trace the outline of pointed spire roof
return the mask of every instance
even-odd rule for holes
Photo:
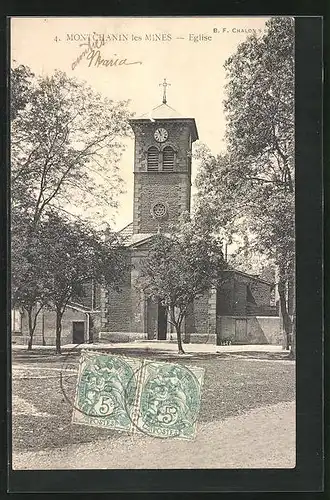
[[[167,104],[167,97],[166,93],[167,87],[171,85],[164,78],[164,82],[158,85],[163,86],[163,94],[162,103],[150,110],[150,111],[139,116],[137,116],[129,120],[132,127],[133,126],[140,121],[143,122],[147,120],[153,121],[160,120],[179,120],[188,123],[191,129],[192,133],[192,140],[194,141],[198,138],[198,134],[195,119],[191,117],[186,117],[182,115],[177,111],[173,108]]]
[[[183,116],[173,108],[168,105],[169,104],[163,103],[154,108],[150,111],[140,116],[139,118],[144,119],[164,119],[183,118]]]

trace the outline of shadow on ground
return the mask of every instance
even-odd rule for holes
[[[215,354],[219,357],[224,358],[236,358],[234,359],[242,358],[249,359],[266,360],[270,360],[274,361],[279,360],[283,360],[292,361],[292,358],[290,358],[290,351],[284,350],[281,352],[271,352],[249,351],[221,353]]]
[[[13,353],[13,366],[12,393],[17,402],[21,402],[20,411],[13,414],[13,446],[15,451],[54,448],[76,443],[88,442],[107,437],[115,440],[122,434],[113,430],[73,424],[71,420],[75,394],[77,373],[76,369],[80,355],[80,349],[70,349],[57,356],[53,351],[40,350],[33,352],[21,351]],[[199,418],[200,422],[222,421],[229,417],[242,414],[252,409],[287,401],[295,401],[295,363],[279,362],[289,355],[285,351],[277,353],[255,352],[223,353],[195,353],[185,356],[163,350],[141,349],[141,348],[130,349],[106,348],[104,352],[114,353],[126,356],[173,361],[180,364],[201,366],[205,371]],[[34,407],[35,411],[33,415],[24,410],[24,405]],[[39,413],[48,413],[50,417],[42,417]]]
[[[226,359],[249,359],[278,361],[292,361],[289,351],[284,350],[281,352],[251,351],[227,352],[205,353],[191,352],[186,348],[186,355],[178,354],[177,352],[150,348],[118,348],[114,346],[113,348],[103,348],[100,346],[97,350],[93,348],[93,352],[98,352],[122,355],[129,357],[144,357],[154,359],[184,361],[189,359],[198,360],[219,358]],[[81,349],[76,348],[71,350],[63,349],[61,354],[55,354],[54,350],[14,351],[12,356],[14,362],[27,362],[31,363],[36,362],[58,362],[67,357],[74,359],[78,359],[81,353]]]

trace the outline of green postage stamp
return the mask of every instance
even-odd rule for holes
[[[83,351],[80,359],[73,418],[73,423],[83,424],[124,431],[131,433],[141,432],[154,437],[191,439],[195,438],[204,372],[203,368],[172,363]]]

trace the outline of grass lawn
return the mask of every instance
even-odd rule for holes
[[[13,451],[41,449],[59,447],[74,443],[93,441],[104,436],[118,438],[121,432],[74,424],[71,423],[72,407],[67,399],[73,401],[76,378],[75,372],[67,372],[64,383],[66,395],[64,395],[60,385],[60,370],[66,359],[66,353],[59,356],[45,352],[44,354],[32,354],[20,353],[14,355],[13,361],[18,370],[19,375],[13,378],[12,390],[14,396],[27,404],[32,405],[38,411],[49,414],[49,416],[42,416],[18,414],[13,415]],[[201,366],[205,368],[205,373],[199,422],[207,422],[224,419],[230,416],[241,414],[254,408],[285,401],[295,400],[295,364],[291,362],[258,359],[251,353],[250,357],[245,357],[204,354],[186,358],[169,356],[168,360],[189,365]],[[133,350],[123,352],[127,356],[144,355],[149,358],[154,357],[166,360],[166,354],[153,351],[147,353]],[[70,356],[70,366],[72,370],[77,364],[78,355]]]

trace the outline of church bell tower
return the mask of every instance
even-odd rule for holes
[[[130,119],[130,123],[135,135],[134,168],[133,234],[154,234],[160,229],[165,231],[169,224],[176,222],[183,211],[190,211],[191,187],[191,163],[192,143],[199,138],[194,118],[183,117],[175,110],[167,104],[167,89],[168,85],[165,78],[162,84],[163,90],[163,103],[139,118]]]

